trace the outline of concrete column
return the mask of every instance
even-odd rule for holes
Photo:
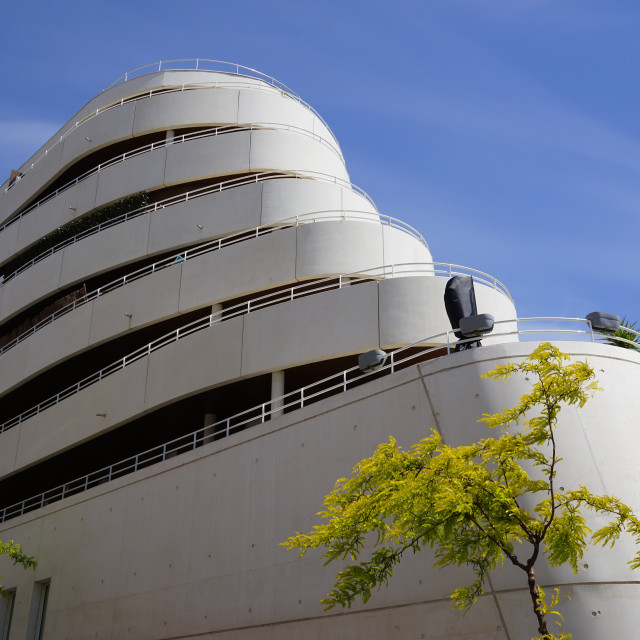
[[[205,429],[203,431],[203,445],[213,441],[213,435],[215,432],[215,427],[211,426],[216,422],[216,414],[211,412],[207,412],[204,416],[204,425]]]
[[[283,414],[284,412],[282,408],[284,404],[284,399],[279,396],[284,396],[285,390],[285,372],[281,370],[272,372],[271,389],[271,407],[272,413],[271,415],[272,419]],[[273,400],[276,398],[280,398],[277,400]]]
[[[223,305],[221,304],[213,304],[211,308],[211,315],[215,314],[223,309]],[[214,322],[219,322],[221,318],[220,316],[217,316],[217,318],[214,318]]]
[[[173,140],[175,136],[175,130],[171,129],[166,131],[166,139],[167,143],[171,143]]]

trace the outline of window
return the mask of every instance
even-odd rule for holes
[[[8,640],[9,636],[16,593],[15,589],[7,592],[6,597],[0,597],[0,640]]]
[[[27,635],[28,640],[42,640],[44,631],[46,611],[50,585],[50,580],[37,582],[34,585]]]

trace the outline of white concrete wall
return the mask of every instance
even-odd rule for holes
[[[502,410],[528,388],[524,381],[512,379],[507,383],[479,379],[479,375],[501,362],[512,361],[529,353],[531,343],[494,346],[441,358],[372,383],[49,506],[6,523],[0,531],[0,539],[20,539],[26,551],[39,557],[38,570],[29,573],[1,562],[5,586],[17,588],[12,637],[24,637],[33,580],[52,579],[45,637],[52,639],[121,638],[155,639],[193,637],[235,639],[321,638],[428,639],[528,640],[536,632],[524,581],[509,566],[491,576],[495,593],[484,596],[466,617],[452,610],[448,597],[452,589],[472,578],[466,569],[432,569],[432,552],[425,550],[401,563],[386,589],[374,593],[366,607],[358,603],[349,611],[323,612],[319,601],[332,585],[337,566],[323,567],[316,553],[300,559],[277,544],[297,530],[306,531],[318,520],[314,514],[335,481],[391,434],[405,447],[426,435],[430,427],[440,428],[449,444],[471,442],[485,432],[475,421],[482,413]],[[565,459],[560,473],[564,482],[586,482],[594,491],[607,490],[640,509],[640,496],[632,476],[639,437],[634,425],[640,405],[634,390],[640,382],[640,357],[612,347],[565,342],[560,348],[592,363],[604,390],[579,410],[562,410],[559,448]],[[573,596],[559,605],[565,616],[565,630],[585,640],[601,640],[606,637],[635,637],[638,621],[636,602],[640,595],[639,578],[624,566],[632,548],[624,543],[612,551],[589,550],[577,575],[539,563],[538,574],[546,588],[559,585]]]

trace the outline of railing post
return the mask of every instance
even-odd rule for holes
[[[226,423],[226,437],[229,437],[230,433],[230,418],[227,418]]]

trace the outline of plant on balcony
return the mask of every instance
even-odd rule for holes
[[[634,349],[640,351],[640,335],[638,335],[635,322],[632,323],[623,318],[617,331],[609,336],[604,337],[604,341],[615,346],[617,346],[628,349]]]
[[[41,237],[36,243],[5,264],[1,269],[2,275],[6,277],[41,254],[70,238],[98,225],[106,222],[126,213],[132,212],[147,205],[148,201],[148,191],[142,191],[114,202],[91,213],[73,220],[55,229]]]
[[[565,364],[568,357],[549,343],[542,343],[523,363],[500,365],[483,376],[502,380],[519,373],[533,379],[531,392],[522,396],[516,406],[481,419],[489,428],[502,430],[501,435],[466,446],[448,447],[436,431],[404,452],[393,438],[379,446],[373,456],[357,463],[350,478],[338,480],[332,492],[325,497],[325,510],[319,514],[325,521],[308,534],[297,534],[281,544],[305,553],[311,549],[323,547],[325,563],[351,561],[337,575],[335,586],[323,601],[328,610],[336,605],[349,606],[358,596],[366,603],[374,589],[386,585],[396,565],[408,551],[417,552],[426,545],[435,549],[435,566],[469,565],[474,571],[473,582],[456,588],[451,595],[456,609],[468,610],[483,593],[487,574],[507,561],[522,571],[537,622],[539,637],[548,640],[571,638],[561,629],[562,617],[557,609],[560,594],[557,589],[550,602],[536,579],[535,564],[542,555],[552,567],[567,564],[575,570],[588,544],[609,545],[615,543],[624,530],[640,543],[640,522],[631,509],[616,497],[595,495],[582,485],[568,489],[557,486],[556,475],[561,461],[557,449],[558,414],[564,405],[582,406],[597,389],[592,368],[585,362]],[[583,514],[586,509],[605,516],[609,522],[592,533]],[[550,619],[561,625],[557,636],[549,630]],[[640,552],[629,563],[633,569],[640,567]]]

